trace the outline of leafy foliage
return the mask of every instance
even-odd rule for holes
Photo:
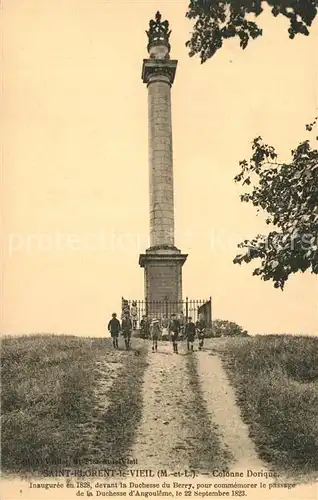
[[[309,35],[308,27],[310,27],[317,14],[318,0],[220,0],[191,0],[185,17],[195,20],[194,29],[190,39],[186,44],[190,51],[190,57],[198,54],[202,63],[213,56],[223,45],[223,41],[229,38],[239,38],[241,48],[245,50],[251,38],[255,39],[262,35],[262,31],[254,20],[250,20],[251,17],[258,17],[263,11],[262,4],[268,4],[274,17],[281,15],[286,17],[290,22],[288,32],[291,39],[297,34]]]
[[[246,330],[245,330],[240,326],[236,323],[231,321],[217,319],[213,321],[212,326],[212,333],[214,337],[229,336],[248,336],[248,334]]]
[[[263,143],[262,138],[258,136],[253,142],[253,154],[249,161],[244,160],[240,162],[241,172],[235,177],[235,181],[240,183],[244,186],[250,186],[251,190],[241,196],[241,201],[252,204],[259,210],[266,211],[268,215],[266,222],[275,228],[266,235],[257,235],[252,241],[246,240],[239,244],[239,248],[246,248],[247,253],[235,256],[234,263],[248,263],[257,258],[261,258],[261,265],[254,270],[253,275],[258,275],[264,280],[272,280],[275,287],[283,289],[285,283],[292,273],[309,270],[313,273],[318,274],[318,150],[312,148],[309,140],[300,143],[296,149],[292,151],[292,161],[288,163],[277,163],[277,155],[273,147]],[[317,117],[314,122],[306,126],[307,131],[314,132],[317,122]]]

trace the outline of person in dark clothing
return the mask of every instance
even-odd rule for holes
[[[118,338],[120,330],[120,323],[116,316],[117,316],[116,313],[113,313],[112,315],[112,319],[109,321],[108,326],[108,330],[110,333],[113,340],[113,344],[114,348],[118,348]]]
[[[177,319],[179,322],[180,329],[179,334],[179,339],[182,340],[183,340],[185,333],[185,329],[186,319],[183,312],[184,311],[180,311],[179,315],[178,315]]]
[[[132,322],[130,318],[129,314],[126,313],[122,321],[121,329],[122,331],[122,335],[124,336],[126,349],[128,350],[130,348],[130,344],[132,328]]]
[[[121,320],[123,320],[124,319],[126,314],[128,314],[130,317],[130,308],[129,301],[126,299],[122,299],[122,311]]]
[[[180,325],[178,319],[177,319],[175,314],[172,314],[169,326],[169,331],[171,336],[171,340],[173,345],[173,351],[174,353],[178,353],[178,342],[180,329]]]
[[[143,315],[142,319],[140,322],[140,329],[144,339],[148,339],[150,331],[150,323],[146,315]]]
[[[151,324],[150,327],[150,332],[153,343],[152,348],[152,352],[157,352],[158,345],[158,341],[160,337],[161,333],[161,331],[160,324],[158,319],[153,319]]]
[[[187,340],[187,347],[188,351],[192,351],[192,353],[194,349],[193,344],[195,337],[196,329],[195,325],[192,321],[192,317],[189,317],[185,327],[185,333]]]
[[[204,343],[205,333],[206,325],[204,317],[203,318],[203,314],[198,320],[196,324],[196,328],[198,336],[199,344],[199,350],[202,350]]]

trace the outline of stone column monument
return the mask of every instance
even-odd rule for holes
[[[171,302],[182,301],[182,267],[187,257],[175,246],[174,235],[174,195],[173,172],[172,128],[171,117],[171,87],[174,81],[178,61],[170,59],[170,47],[169,40],[170,34],[168,21],[161,21],[161,15],[158,11],[154,19],[150,21],[147,33],[149,58],[143,60],[142,73],[142,79],[148,89],[148,125],[149,149],[150,233],[150,245],[145,254],[140,254],[139,265],[144,268],[145,297],[147,301],[160,301],[167,300]]]

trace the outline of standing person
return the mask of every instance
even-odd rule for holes
[[[150,330],[150,326],[149,321],[146,315],[143,315],[142,319],[140,322],[140,329],[142,333],[144,339],[148,339]]]
[[[169,331],[171,335],[171,339],[173,346],[173,351],[174,353],[178,353],[178,340],[179,336],[180,328],[179,320],[177,319],[175,314],[172,314],[169,326]]]
[[[153,319],[150,328],[150,332],[153,343],[152,348],[152,352],[157,352],[158,343],[158,339],[160,338],[161,331],[159,321],[158,319]]]
[[[182,338],[183,339],[185,324],[185,317],[183,311],[180,311],[178,319],[180,328],[180,332],[179,332]]]
[[[185,327],[185,333],[187,340],[187,350],[190,351],[191,349],[192,353],[194,349],[193,344],[195,337],[196,329],[195,325],[192,320],[192,317],[189,317]]]
[[[126,314],[130,315],[130,310],[129,301],[126,299],[122,299],[122,313],[121,317],[122,321],[124,319]]]
[[[120,328],[120,323],[116,316],[117,316],[116,313],[113,313],[112,315],[112,319],[109,321],[108,326],[108,330],[110,333],[113,340],[113,346],[114,348],[118,348],[118,338],[121,327]]]
[[[197,333],[198,333],[199,346],[199,350],[202,350],[204,343],[205,333],[206,325],[204,317],[201,313],[196,324]]]
[[[122,333],[123,337],[124,335],[126,349],[128,350],[130,348],[130,344],[132,328],[132,322],[128,313],[126,313],[122,321],[122,327],[121,325]]]
[[[162,332],[162,339],[164,340],[168,340],[169,336],[169,320],[167,316],[165,315],[164,314],[161,322]]]
[[[136,301],[132,301],[132,305],[131,306],[130,311],[132,318],[132,323],[134,331],[136,328],[137,330],[137,303]]]

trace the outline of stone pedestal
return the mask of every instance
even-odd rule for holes
[[[144,280],[144,290],[145,298],[150,302],[167,300],[176,303],[182,301],[182,267],[187,258],[187,254],[181,254],[181,251],[176,248],[166,248],[155,247],[147,249],[145,254],[141,254],[139,260],[139,265],[145,269]]]

